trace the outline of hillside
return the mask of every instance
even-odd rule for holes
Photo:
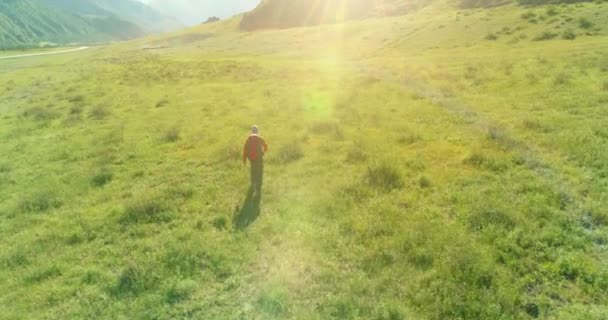
[[[300,26],[308,26],[329,23],[333,23],[362,18],[398,15],[415,10],[431,2],[430,1],[418,0],[413,1],[393,0],[370,1],[366,0],[348,0],[344,1],[322,0],[312,2],[308,0],[265,0],[255,9],[244,16],[241,23],[241,30],[250,30],[277,28],[286,28]]]
[[[22,1],[8,0],[0,3],[0,48],[8,48],[36,46],[41,42],[61,43],[78,42],[101,42],[113,40],[125,40],[141,36],[145,34],[174,30],[179,27],[178,23],[135,1],[87,0],[26,0]]]
[[[404,16],[381,17],[311,27],[241,32],[239,17],[181,31],[60,55],[0,61],[0,302],[0,319],[110,319],[453,320],[465,319],[530,320],[606,320],[608,308],[608,2],[531,6],[509,5],[464,10],[458,4],[432,3]],[[262,197],[249,193],[249,168],[242,165],[241,153],[252,124],[258,124],[268,144]]]
[[[0,48],[37,43],[40,41],[63,42],[67,42],[76,41],[95,33],[96,31],[85,19],[77,17],[55,9],[43,7],[33,0],[9,0],[0,2]]]

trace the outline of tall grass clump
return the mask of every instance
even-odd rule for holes
[[[577,36],[577,35],[574,31],[570,30],[567,30],[562,33],[562,38],[566,40],[575,40]]]
[[[535,41],[542,41],[551,40],[557,38],[559,35],[556,33],[548,31],[546,31],[542,33],[534,38],[532,39]]]
[[[163,223],[172,220],[172,215],[170,211],[170,207],[168,201],[165,196],[156,192],[149,193],[143,193],[135,196],[126,203],[123,214],[120,220],[121,224],[159,223]]]
[[[116,296],[135,296],[143,292],[156,288],[160,280],[160,277],[151,271],[140,266],[130,265],[121,272],[112,288],[111,293]]]
[[[164,140],[169,143],[176,142],[180,139],[180,135],[181,129],[177,126],[175,126],[170,128],[165,132],[164,136]]]
[[[275,158],[279,163],[286,164],[299,160],[304,157],[303,149],[298,142],[294,142],[283,146],[278,150]]]
[[[578,20],[579,26],[582,30],[583,29],[587,30],[593,28],[594,24],[594,23],[587,19],[583,17],[582,17]]]
[[[327,122],[319,122],[314,124],[310,129],[311,133],[328,135],[332,137],[337,140],[344,140],[344,134],[339,124],[338,123],[326,121]]]
[[[55,191],[49,190],[40,190],[24,197],[20,202],[19,207],[22,212],[29,212],[34,213],[47,211],[51,209],[60,207],[62,205],[62,201],[60,200],[58,195]]]
[[[403,177],[399,169],[396,167],[387,163],[386,163],[373,167],[369,167],[366,174],[366,179],[365,179],[369,186],[384,191],[389,191],[402,188],[404,186]]]
[[[23,117],[29,118],[36,121],[46,121],[55,119],[60,116],[59,115],[58,113],[54,111],[49,108],[39,107],[41,106],[37,106],[26,109],[23,113]]]
[[[98,120],[102,120],[108,116],[110,112],[109,112],[108,108],[103,105],[98,105],[91,109],[89,116],[91,119]]]
[[[110,170],[106,169],[103,169],[94,175],[91,179],[91,185],[95,187],[102,187],[111,182],[113,178],[113,174]]]

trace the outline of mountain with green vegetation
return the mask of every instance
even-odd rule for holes
[[[241,30],[249,31],[263,29],[286,28],[304,26],[309,26],[376,17],[387,17],[411,13],[426,6],[441,1],[425,0],[378,0],[374,1],[364,0],[345,0],[341,1],[327,0],[312,1],[308,0],[263,0],[258,7],[244,16],[240,24]],[[553,4],[585,2],[589,0],[460,0],[452,2],[461,8],[491,8],[515,3],[525,6],[535,6]]]
[[[169,34],[153,36],[69,53],[0,61],[0,319],[111,319],[462,320],[606,320],[608,309],[608,2],[523,6],[513,3],[496,7],[464,9],[456,2],[435,2],[407,14],[308,27],[241,32],[241,16]],[[253,124],[257,124],[268,144],[262,197],[249,194],[249,168],[242,166],[242,149]]]
[[[132,1],[94,0],[9,0],[0,2],[0,48],[8,48],[37,46],[41,43],[100,42],[131,39],[146,34],[174,30],[180,27],[178,23],[161,15],[152,9],[138,2]]]
[[[347,0],[343,1],[325,0],[314,1],[306,0],[265,0],[255,9],[244,16],[241,23],[241,30],[251,30],[275,28],[286,28],[300,26],[307,26],[373,17],[400,15],[417,9],[429,3],[429,0],[416,0],[412,1],[396,0],[381,0],[377,1],[361,0]]]

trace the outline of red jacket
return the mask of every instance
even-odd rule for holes
[[[243,154],[243,162],[246,163],[246,160],[255,161],[262,158],[264,154],[269,149],[264,139],[260,136],[256,134],[251,134],[248,138],[245,144]]]

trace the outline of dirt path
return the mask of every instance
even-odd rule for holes
[[[59,51],[48,52],[34,53],[30,54],[26,54],[7,56],[0,56],[0,60],[3,59],[13,59],[29,57],[37,56],[50,55],[64,54],[67,53],[81,51],[89,49],[89,47],[84,46],[82,47]]]

